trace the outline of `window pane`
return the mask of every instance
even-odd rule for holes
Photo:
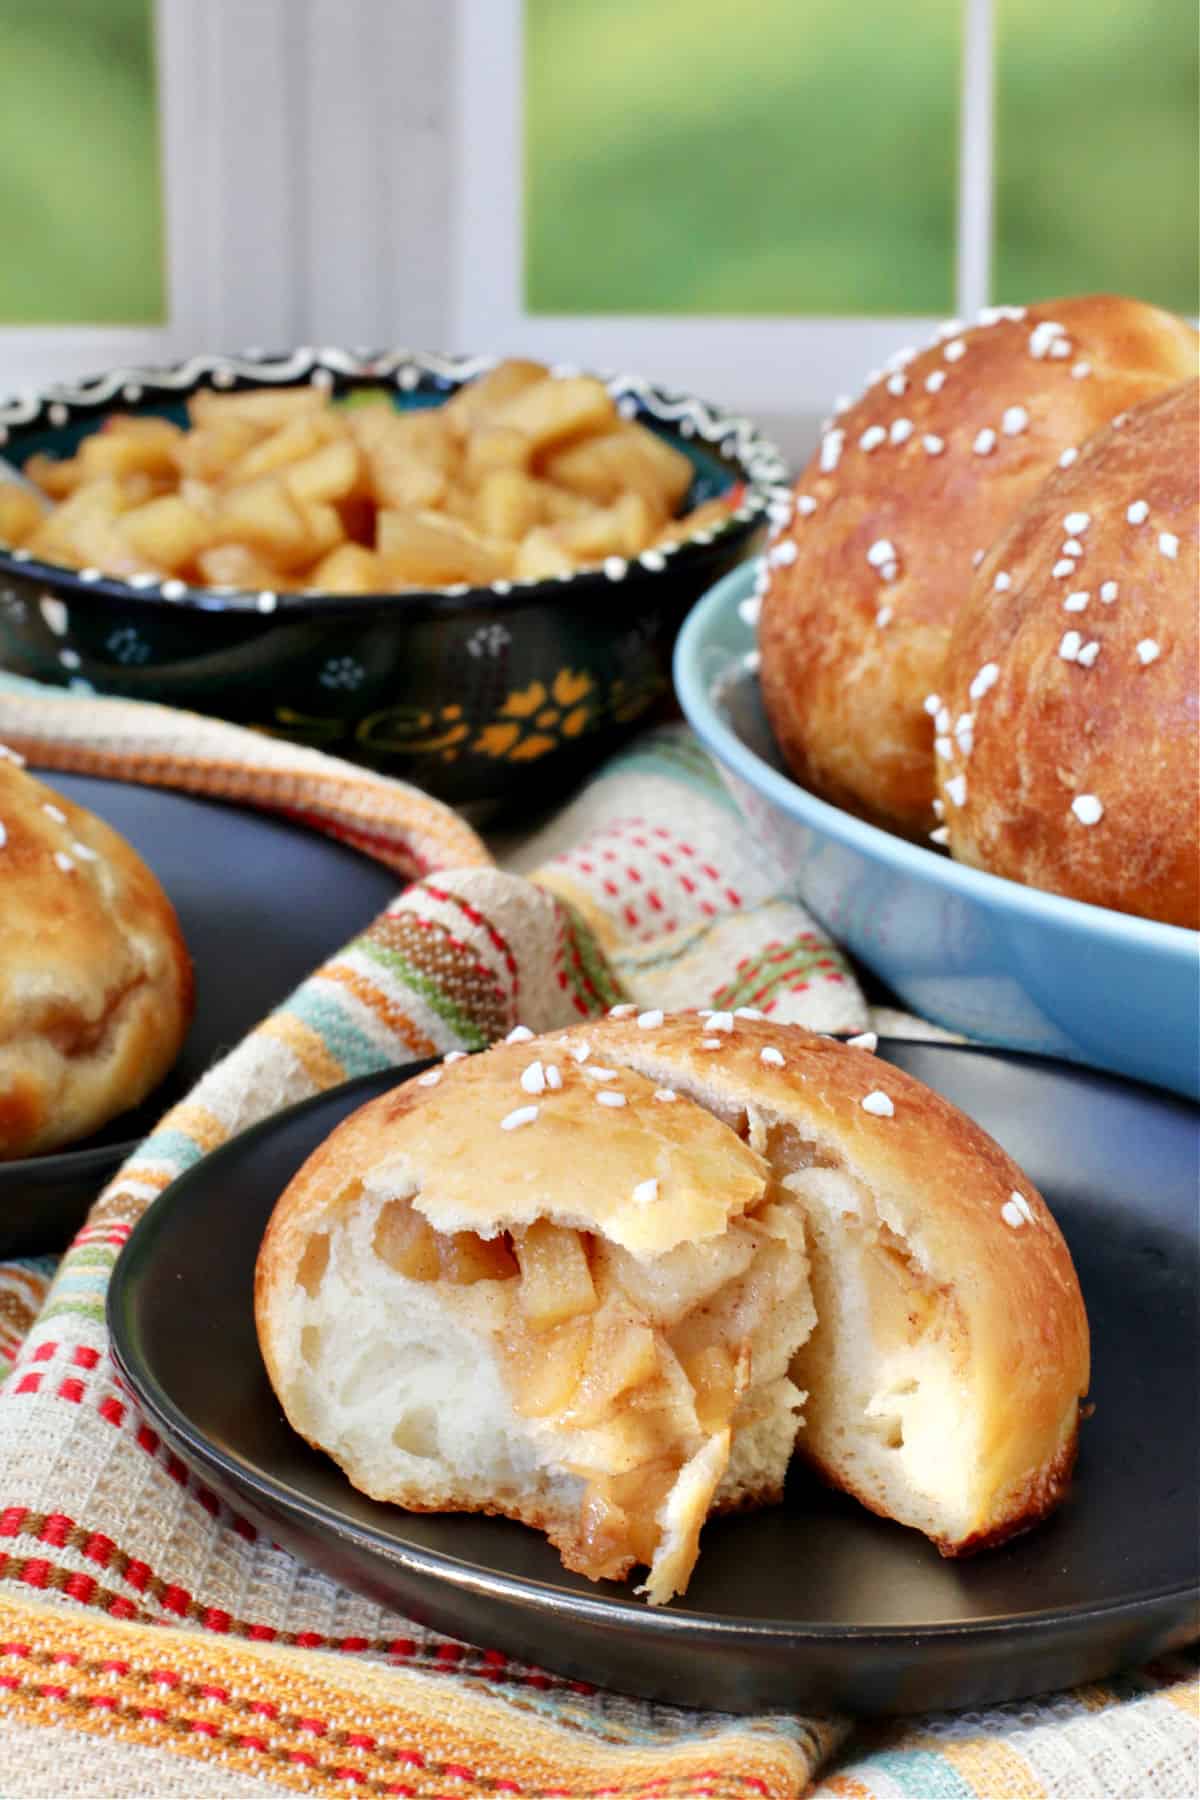
[[[997,231],[993,286],[996,299],[1007,302],[1093,291],[1126,292],[1190,314],[1197,310],[1197,14],[1194,0],[1054,0],[997,0]]]
[[[961,0],[755,0],[753,7],[705,0],[525,0],[525,300],[532,313],[833,314],[926,314],[952,311]]]
[[[0,241],[0,324],[153,324],[165,321],[161,198],[151,0],[0,0]]]

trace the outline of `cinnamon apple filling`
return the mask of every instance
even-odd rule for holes
[[[772,1270],[782,1273],[785,1244],[771,1245],[771,1199],[732,1224],[724,1239],[710,1246],[681,1245],[651,1273],[629,1253],[586,1232],[544,1219],[489,1239],[469,1230],[437,1234],[406,1197],[384,1203],[374,1229],[373,1250],[389,1266],[412,1281],[467,1286],[489,1282],[490,1326],[500,1366],[517,1414],[545,1422],[572,1439],[565,1466],[584,1483],[577,1537],[568,1564],[594,1579],[621,1573],[631,1562],[649,1563],[660,1535],[663,1506],[682,1469],[710,1439],[728,1431],[751,1376],[748,1336],[774,1298]],[[725,1341],[730,1300],[742,1310],[739,1350]]]

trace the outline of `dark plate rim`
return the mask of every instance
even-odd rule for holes
[[[713,699],[714,674],[703,671],[700,659],[717,648],[716,634],[737,615],[736,608],[752,592],[756,558],[722,577],[692,608],[679,634],[673,655],[673,686],[687,722],[713,757],[791,819],[843,845],[869,861],[895,869],[905,877],[952,891],[965,902],[1003,913],[1023,915],[1036,925],[1086,930],[1098,940],[1114,941],[1126,949],[1173,959],[1190,973],[1200,948],[1200,931],[1152,920],[1042,890],[954,861],[950,856],[882,829],[822,799],[767,763],[737,732]],[[726,653],[726,673],[737,667],[736,652]]]
[[[105,1318],[113,1358],[133,1397],[185,1455],[233,1488],[249,1494],[268,1512],[278,1508],[288,1520],[308,1522],[392,1563],[482,1597],[545,1607],[595,1625],[648,1632],[665,1640],[694,1633],[709,1641],[733,1643],[748,1637],[814,1647],[826,1642],[885,1647],[917,1641],[1035,1636],[1052,1625],[1082,1625],[1141,1614],[1157,1606],[1191,1601],[1200,1607],[1200,1582],[1185,1580],[1112,1601],[970,1620],[912,1625],[845,1625],[763,1619],[750,1621],[680,1608],[654,1608],[619,1598],[559,1590],[535,1577],[504,1575],[441,1551],[414,1547],[354,1521],[275,1476],[246,1465],[239,1456],[222,1450],[197,1430],[126,1340],[124,1329],[138,1258],[152,1255],[155,1236],[189,1184],[210,1160],[206,1157],[165,1189],[138,1223],[116,1263],[106,1297]],[[1082,1077],[1107,1085],[1137,1088],[1152,1098],[1194,1113],[1198,1109],[1182,1097],[1038,1054],[979,1046],[880,1036],[880,1044],[910,1045],[934,1052],[990,1058],[1048,1068],[1077,1081]],[[373,1093],[385,1081],[399,1083],[438,1059],[427,1059],[357,1077],[273,1114],[209,1154],[214,1157],[232,1156],[340,1094]]]
[[[39,1156],[0,1161],[0,1205],[6,1188],[19,1183],[39,1183],[46,1179],[81,1178],[93,1172],[97,1173],[129,1156],[144,1139],[140,1136],[99,1145],[92,1144],[76,1150],[63,1149],[46,1152]],[[153,1101],[157,1088],[140,1104],[145,1105]],[[169,1070],[163,1081],[171,1079]]]
[[[572,604],[610,602],[623,593],[643,599],[645,583],[676,567],[698,567],[725,548],[746,541],[775,498],[787,494],[787,468],[780,451],[744,416],[628,371],[597,370],[616,398],[629,397],[638,410],[681,440],[701,443],[744,484],[744,495],[726,520],[696,536],[564,577],[468,584],[375,595],[337,595],[315,590],[273,592],[193,586],[174,579],[126,581],[33,558],[23,550],[0,547],[0,572],[50,582],[77,602],[92,596],[140,608],[294,617],[366,615],[393,610],[400,601],[419,618],[474,611],[482,606],[504,613],[569,595]],[[129,366],[51,386],[43,392],[0,401],[0,444],[20,444],[22,436],[93,418],[125,400],[127,406],[180,398],[202,387],[227,392],[266,387],[317,384],[342,393],[364,385],[447,395],[496,364],[499,356],[305,346],[288,353],[260,351],[197,355],[169,366]]]

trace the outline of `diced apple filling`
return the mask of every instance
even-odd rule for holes
[[[578,1315],[594,1312],[599,1303],[581,1236],[573,1228],[558,1226],[547,1220],[537,1220],[513,1238],[521,1273],[520,1305],[530,1329],[541,1332]]]
[[[376,1254],[407,1279],[461,1286],[486,1281],[506,1284],[496,1297],[494,1340],[517,1412],[580,1435],[580,1459],[567,1465],[586,1482],[573,1565],[597,1579],[652,1560],[660,1527],[659,1514],[679,1472],[707,1439],[728,1428],[750,1378],[750,1353],[710,1339],[724,1328],[722,1309],[709,1307],[715,1294],[745,1273],[760,1250],[763,1227],[750,1218],[735,1222],[725,1239],[709,1246],[680,1246],[671,1268],[652,1278],[633,1258],[587,1233],[543,1219],[513,1233],[486,1239],[466,1230],[446,1237],[435,1232],[406,1197],[384,1203],[373,1235]],[[741,1311],[762,1280],[761,1275],[740,1302]]]

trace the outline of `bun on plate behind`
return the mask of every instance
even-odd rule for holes
[[[832,423],[797,485],[794,520],[769,553],[760,629],[762,692],[772,727],[793,773],[810,790],[873,822],[914,836],[934,827],[933,727],[922,703],[938,686],[950,631],[985,554],[1047,475],[1113,416],[1197,374],[1197,335],[1183,320],[1132,299],[1096,296],[992,310],[970,329],[953,321],[930,349],[900,353]]]
[[[413,1509],[499,1511],[545,1530],[568,1566],[600,1579],[646,1564],[651,1601],[685,1589],[708,1512],[777,1501],[796,1441],[831,1479],[955,1553],[1021,1530],[1057,1502],[1069,1477],[1088,1374],[1087,1327],[1070,1257],[1042,1200],[1002,1151],[952,1106],[867,1052],[747,1014],[610,1017],[440,1067],[360,1109],[313,1154],[278,1202],[257,1261],[256,1320],[269,1375],[293,1427],[336,1460],[362,1491]]]
[[[1200,928],[1200,644],[1198,640],[1198,546],[1200,542],[1200,383],[1192,381],[1123,415],[1091,438],[1074,461],[1042,485],[987,557],[953,630],[935,707],[939,782],[950,848],[959,860],[1040,888],[1177,925]]]
[[[154,875],[128,843],[98,817],[41,783],[8,755],[0,759],[0,1160],[29,1156],[73,1143],[142,1100],[160,1082],[177,1056],[193,1012],[192,970],[174,910]]]

